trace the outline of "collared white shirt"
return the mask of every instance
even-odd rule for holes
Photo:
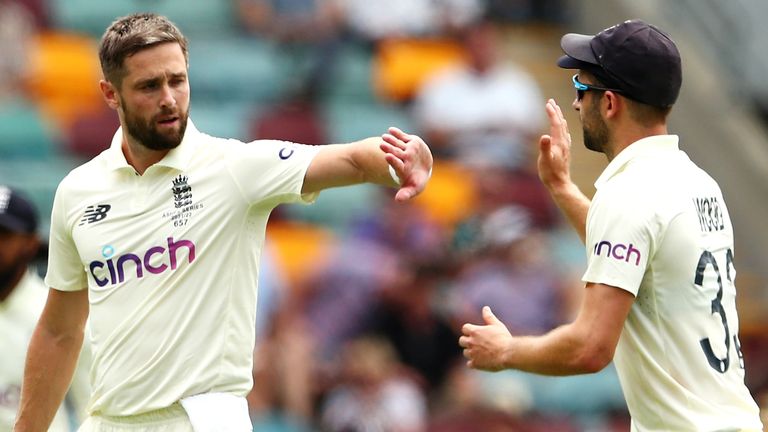
[[[258,265],[269,214],[276,205],[287,202],[311,202],[317,194],[301,195],[305,172],[319,148],[280,141],[256,141],[250,144],[213,137],[198,132],[190,120],[182,144],[140,175],[127,163],[121,149],[122,130],[118,130],[109,149],[73,171],[60,183],[53,206],[47,285],[64,292],[89,288],[90,316],[90,336],[93,352],[91,411],[114,416],[131,415],[167,407],[184,397],[207,392],[220,392],[243,396],[251,389]]]
[[[738,340],[738,318],[735,305],[735,253],[733,243],[733,229],[721,191],[716,182],[678,149],[678,137],[673,135],[647,137],[630,145],[613,159],[595,183],[597,190],[588,213],[586,248],[589,265],[583,277],[584,282],[601,283],[629,291],[636,297],[623,329],[614,360],[632,418],[632,431],[762,430],[758,408],[744,384],[744,368]]]

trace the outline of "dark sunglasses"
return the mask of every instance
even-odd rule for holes
[[[585,92],[590,90],[597,91],[611,91],[621,93],[621,91],[617,89],[596,86],[589,84],[582,83],[578,79],[578,74],[574,74],[572,78],[573,85],[577,92],[577,100],[581,101],[584,96]]]

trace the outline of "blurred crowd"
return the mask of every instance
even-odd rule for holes
[[[563,0],[295,0],[126,1],[118,7],[96,0],[0,0],[0,179],[30,193],[45,219],[58,181],[73,166],[105,150],[119,122],[101,100],[97,85],[100,75],[96,47],[101,31],[120,14],[148,9],[167,14],[190,39],[191,118],[202,132],[244,140],[281,139],[311,144],[348,141],[382,133],[392,124],[424,137],[436,156],[433,178],[425,192],[410,204],[395,203],[390,190],[364,186],[323,192],[316,205],[281,207],[272,214],[260,278],[253,390],[248,398],[256,431],[610,431],[628,430],[628,415],[612,368],[595,375],[569,378],[548,378],[513,372],[479,373],[466,368],[457,342],[462,322],[481,322],[480,307],[489,304],[514,334],[539,334],[570,320],[580,301],[584,248],[554,207],[535,170],[536,143],[546,126],[541,90],[535,76],[504,53],[506,45],[515,43],[504,29],[517,25],[559,26],[569,18]]]

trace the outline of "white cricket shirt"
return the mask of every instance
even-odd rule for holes
[[[758,408],[744,383],[744,367],[738,340],[739,323],[735,305],[735,256],[732,225],[718,184],[678,149],[678,136],[666,135],[646,138],[632,144],[617,155],[595,183],[597,190],[588,213],[586,247],[589,262],[583,281],[611,285],[631,292],[636,298],[624,326],[614,360],[631,415],[633,431],[679,431],[762,430]]]
[[[26,354],[30,340],[46,301],[48,291],[39,276],[29,270],[19,282],[10,296],[0,303],[0,340],[2,344],[2,353],[0,357],[0,431],[11,431],[18,411],[20,399],[20,393],[24,372]],[[49,430],[53,432],[68,432],[70,428],[70,420],[69,415],[63,405],[59,408]],[[73,384],[80,385],[77,375]]]
[[[304,174],[319,148],[280,141],[257,141],[250,143],[211,137],[198,132],[190,120],[182,143],[140,176],[126,161],[121,149],[122,131],[118,130],[109,149],[71,172],[57,188],[52,215],[47,286],[66,291],[89,288],[90,316],[90,338],[93,352],[91,412],[114,416],[132,415],[169,406],[187,396],[208,392],[222,392],[245,396],[252,386],[252,356],[259,261],[269,214],[276,205],[287,202],[311,202],[317,194],[301,195]]]

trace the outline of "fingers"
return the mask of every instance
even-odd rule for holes
[[[393,155],[401,160],[405,159],[406,155],[405,149],[398,146],[394,145],[384,142],[379,145],[380,149],[386,154]]]
[[[390,134],[399,139],[405,142],[407,142],[414,138],[413,137],[413,136],[404,132],[398,128],[396,127],[392,127],[388,128],[389,135]]]
[[[459,338],[459,345],[463,348],[468,348],[470,341],[469,337],[464,335]]]
[[[384,142],[390,145],[399,149],[404,150],[407,148],[406,141],[402,140],[394,135],[388,134],[383,134],[381,137]]]

